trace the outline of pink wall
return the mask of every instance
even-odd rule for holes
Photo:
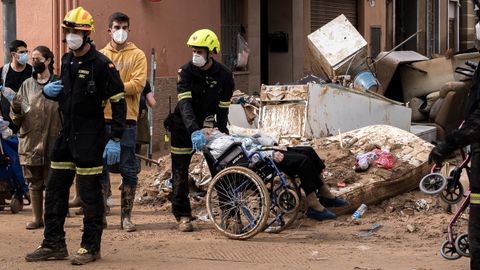
[[[204,0],[200,1],[190,0],[175,1],[165,0],[156,3],[145,0],[110,0],[106,1],[90,0],[78,0],[78,4],[91,12],[95,20],[96,31],[93,35],[93,39],[99,48],[103,48],[110,38],[107,32],[108,24],[108,17],[114,12],[118,11],[126,13],[131,19],[131,31],[128,38],[146,53],[150,62],[151,48],[155,48],[157,55],[157,76],[175,76],[179,67],[191,57],[191,53],[186,44],[187,39],[196,29],[209,28],[220,35],[220,0]]]
[[[30,51],[39,45],[45,45],[52,49],[53,38],[52,34],[53,20],[51,15],[52,13],[52,0],[37,0],[33,1],[25,0],[16,0],[17,15],[17,39],[24,40],[27,44]],[[3,46],[0,46],[0,53],[1,57],[0,63],[3,63]],[[3,28],[2,21],[0,18],[0,28],[3,34]],[[0,2],[0,14],[3,14],[2,5]],[[0,36],[2,43],[3,45],[3,36]]]
[[[122,11],[131,17],[131,30],[129,39],[145,52],[150,65],[151,47],[155,48],[157,55],[157,76],[176,76],[178,68],[190,58],[191,54],[186,44],[189,35],[198,29],[209,28],[220,35],[220,0],[204,0],[200,1],[190,0],[175,1],[171,0],[165,0],[158,2],[151,2],[147,0],[37,0],[17,0],[17,38],[25,40],[31,50],[38,45],[45,45],[54,50],[56,59],[60,58],[64,48],[61,43],[62,36],[58,36],[60,23],[65,13],[75,3],[91,12],[94,18],[96,30],[93,34],[93,39],[99,49],[104,47],[110,39],[107,32],[108,24],[108,18],[114,11]],[[54,15],[59,12],[59,19]],[[3,46],[0,53],[3,57]],[[0,27],[2,27],[1,18]]]

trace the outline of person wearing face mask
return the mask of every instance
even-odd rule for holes
[[[83,233],[80,248],[71,258],[71,264],[80,265],[100,259],[101,239],[103,228],[104,205],[103,200],[101,178],[104,158],[113,163],[119,162],[120,150],[120,142],[125,124],[126,107],[124,97],[124,86],[114,64],[105,56],[97,51],[90,38],[90,34],[94,30],[93,19],[90,13],[79,6],[67,13],[61,25],[65,36],[65,40],[70,51],[64,54],[61,61],[61,79],[47,84],[43,88],[43,95],[47,98],[58,102],[61,119],[61,129],[56,139],[51,155],[50,170],[45,193],[44,238],[40,246],[24,258],[28,261],[42,261],[52,259],[63,259],[68,257],[65,239],[64,223],[68,210],[69,191],[75,177],[78,182],[77,190],[81,200],[84,214],[83,223]],[[104,107],[108,100],[112,106],[112,132],[108,138],[105,129]]]
[[[34,69],[32,77],[24,81],[12,103],[10,111],[10,115],[13,122],[20,127],[18,134],[19,145],[18,148],[19,157],[25,179],[29,184],[32,211],[34,220],[26,225],[26,229],[37,229],[43,227],[43,192],[45,188],[50,165],[49,154],[53,148],[53,144],[57,136],[60,129],[60,120],[57,102],[47,99],[43,94],[43,87],[51,81],[59,80],[53,74],[54,55],[48,47],[42,46],[38,46],[32,52],[32,62]],[[26,113],[25,106],[21,106],[23,100],[27,100],[30,108]]]
[[[9,45],[10,54],[11,58],[11,62],[6,64],[0,68],[0,76],[1,84],[0,88],[5,87],[11,88],[13,91],[17,92],[24,81],[32,76],[32,66],[28,62],[29,56],[27,48],[27,44],[21,40],[13,40]],[[13,133],[17,133],[19,127],[14,124],[10,118],[9,114],[10,108],[10,103],[2,94],[0,97],[0,111],[2,115],[3,119],[9,121],[9,127]]]
[[[28,62],[29,56],[27,48],[27,44],[21,40],[15,40],[10,43],[9,47],[11,58],[11,62],[6,64],[0,68],[0,72],[3,83],[4,82],[3,86],[8,87],[17,92],[24,81],[32,76],[32,66]]]
[[[186,43],[192,50],[192,60],[181,67],[178,72],[177,91],[178,102],[174,111],[164,122],[165,127],[171,132],[171,151],[173,183],[172,211],[179,224],[179,230],[185,232],[193,231],[191,209],[189,198],[188,177],[188,170],[193,151],[201,151],[205,143],[205,137],[200,130],[206,117],[215,115],[216,121],[215,125],[222,132],[228,134],[227,124],[229,107],[234,88],[233,73],[225,66],[213,59],[213,55],[219,53],[220,43],[215,33],[208,29],[202,29],[193,33]]]
[[[119,169],[122,177],[121,192],[121,214],[120,227],[128,232],[136,231],[136,227],[131,220],[131,216],[138,178],[138,165],[135,153],[137,130],[136,126],[138,117],[139,109],[140,96],[146,82],[147,72],[147,62],[146,57],[143,51],[136,47],[134,43],[127,41],[130,30],[130,19],[126,14],[119,12],[115,12],[110,16],[108,32],[111,38],[110,42],[101,50],[116,66],[119,71],[125,90],[125,99],[127,107],[127,115],[126,126],[120,141],[121,147]],[[105,110],[105,117],[107,124],[107,133],[111,131],[112,115],[111,106],[107,103]],[[108,169],[108,165],[113,165],[106,162],[104,169],[103,177],[104,191],[108,190],[110,184]]]

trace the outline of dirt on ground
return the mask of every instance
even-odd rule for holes
[[[140,181],[132,220],[137,224],[137,232],[129,233],[120,230],[119,221],[119,176],[112,173],[112,186],[114,205],[108,218],[109,225],[102,237],[102,259],[94,263],[81,267],[85,269],[233,269],[304,269],[413,270],[468,269],[469,262],[467,258],[449,261],[442,258],[439,249],[446,236],[445,231],[452,214],[446,211],[444,206],[437,197],[427,196],[418,191],[410,192],[370,206],[358,224],[349,223],[350,215],[339,216],[336,220],[320,222],[301,217],[288,229],[278,234],[261,233],[246,241],[237,241],[228,239],[218,233],[209,222],[204,220],[206,211],[202,197],[192,198],[193,215],[201,217],[194,222],[195,231],[191,233],[182,233],[177,231],[177,225],[170,211],[170,204],[165,194],[151,193],[147,190],[159,190],[151,186],[159,178],[168,178],[168,172],[144,166],[140,176]],[[8,210],[0,212],[0,269],[69,269],[73,268],[68,261],[55,261],[28,263],[24,260],[25,253],[32,251],[41,243],[43,230],[27,231],[24,226],[31,218],[31,208],[27,206],[19,214],[11,214]],[[68,249],[71,254],[77,250],[80,242],[82,217],[74,215],[71,208],[72,217],[67,218],[65,226]],[[463,216],[455,228],[458,233],[466,232],[467,216]],[[375,223],[381,226],[372,232],[366,231]]]

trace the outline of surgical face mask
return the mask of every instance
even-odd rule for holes
[[[128,32],[126,30],[122,29],[119,29],[114,32],[113,32],[112,36],[115,43],[120,44],[124,44],[128,37]]]
[[[78,34],[70,33],[69,32],[66,36],[66,38],[67,46],[72,50],[76,50],[80,48],[83,44],[83,36]]]
[[[22,65],[23,65],[27,64],[28,60],[28,53],[27,52],[19,54],[18,63]]]
[[[192,58],[192,62],[195,66],[199,67],[203,67],[206,63],[207,62],[205,58],[202,56],[198,54],[194,53]]]

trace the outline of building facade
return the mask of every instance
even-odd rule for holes
[[[187,0],[45,0],[17,0],[17,38],[25,40],[31,49],[38,45],[46,45],[54,51],[58,66],[59,59],[66,50],[60,25],[64,15],[70,9],[81,6],[90,11],[94,17],[96,30],[91,36],[99,49],[110,40],[107,32],[109,15],[118,10],[131,16],[131,32],[128,38],[145,52],[150,64],[152,48],[156,50],[156,98],[159,102],[154,111],[154,150],[168,151],[168,145],[162,142],[164,130],[162,123],[168,112],[168,101],[170,96],[174,108],[176,100],[175,85],[178,68],[192,57],[185,43],[190,34],[197,29],[208,28],[216,32],[221,40],[221,52],[217,59],[235,70],[236,88],[250,94],[258,92],[262,84],[291,83],[311,71],[310,60],[306,36],[343,13],[364,37],[369,44],[369,53],[373,58],[381,51],[390,50],[415,33],[415,37],[397,50],[414,50],[427,56],[444,53],[449,48],[458,51],[473,47],[475,39],[473,6],[470,0],[261,0],[205,0],[201,1]],[[238,33],[248,42],[249,53],[248,67],[236,69]]]

